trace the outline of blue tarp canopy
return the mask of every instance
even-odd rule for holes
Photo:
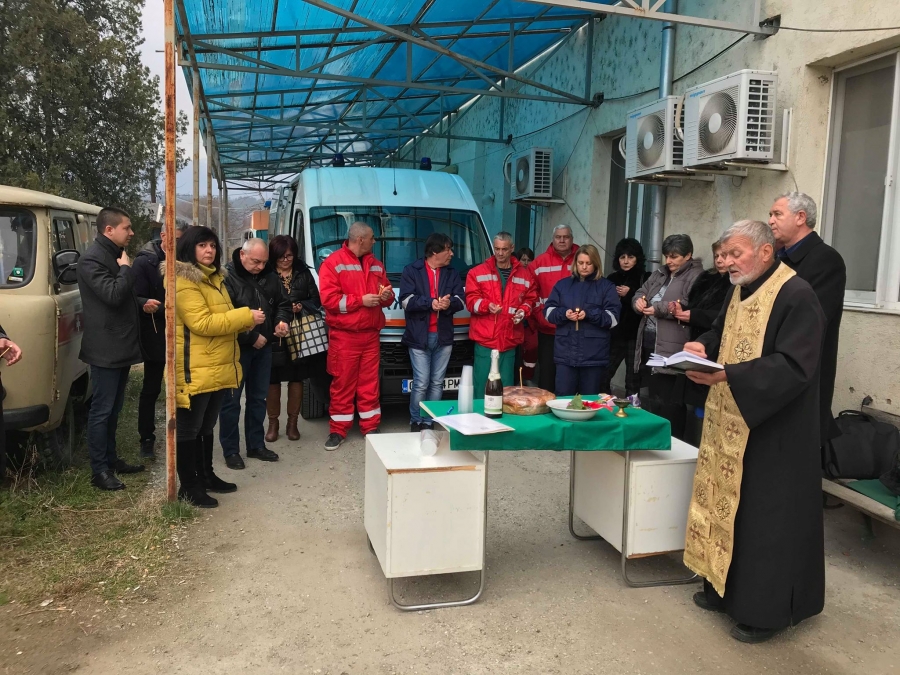
[[[376,165],[384,162],[400,147],[421,134],[457,138],[446,117],[477,95],[534,99],[589,106],[590,93],[563,91],[535,82],[514,72],[585,24],[592,26],[590,13],[511,0],[427,0],[423,2],[370,0],[176,0],[176,27],[182,67],[190,88],[194,72],[199,73],[202,134],[213,139],[213,168],[220,181],[258,180],[328,163],[336,152],[342,152],[348,165]],[[501,141],[501,129],[497,136],[482,140]]]

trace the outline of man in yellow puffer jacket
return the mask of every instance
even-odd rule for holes
[[[179,242],[176,264],[176,387],[178,456],[177,465],[181,485],[179,497],[202,507],[215,507],[219,502],[206,494],[206,490],[217,492],[233,492],[238,486],[221,480],[213,473],[212,464],[213,431],[225,391],[238,387],[242,376],[236,335],[264,322],[264,312],[247,308],[234,308],[225,285],[218,238],[210,228],[194,227],[188,229]],[[160,263],[160,271],[164,276],[166,261]]]

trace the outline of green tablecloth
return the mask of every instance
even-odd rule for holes
[[[534,416],[521,416],[505,414],[499,421],[512,428],[516,431],[476,436],[466,436],[449,428],[451,450],[500,450],[611,451],[634,450],[671,450],[671,429],[668,421],[643,410],[628,408],[628,418],[619,418],[609,410],[600,410],[592,420],[575,422],[561,420],[551,413]],[[432,418],[446,415],[449,409],[457,405],[455,401],[422,402],[421,406]],[[474,412],[483,414],[483,400],[474,400]]]

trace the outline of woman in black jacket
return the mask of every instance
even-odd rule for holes
[[[613,260],[613,272],[606,277],[615,284],[622,308],[618,325],[611,332],[610,361],[607,375],[601,388],[602,393],[611,393],[611,382],[621,363],[625,361],[625,388],[628,395],[639,393],[640,383],[639,375],[634,371],[633,364],[635,360],[636,336],[641,317],[632,310],[632,304],[635,293],[647,279],[645,255],[641,245],[636,239],[626,238],[619,241],[615,249]]]
[[[288,382],[286,436],[293,441],[299,440],[300,434],[297,426],[302,402],[303,381],[314,375],[313,370],[317,356],[292,361],[287,345],[280,340],[273,344],[272,367],[267,403],[268,429],[264,439],[269,443],[278,440],[282,382]],[[309,311],[319,311],[321,307],[319,291],[309,267],[300,258],[297,244],[291,236],[277,235],[269,244],[270,258],[290,300],[295,317],[300,314],[304,307]]]
[[[721,242],[717,241],[712,246],[715,267],[706,271],[694,282],[687,299],[684,303],[674,302],[674,315],[676,319],[690,326],[692,342],[709,330],[722,308],[729,290],[732,286],[725,262],[725,257],[721,250]],[[709,387],[696,384],[684,377],[684,401],[687,409],[685,441],[698,447],[701,441],[703,412]]]

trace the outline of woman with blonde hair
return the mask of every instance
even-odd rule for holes
[[[547,302],[541,309],[548,321],[556,326],[554,361],[557,367],[556,374],[555,393],[562,396],[575,394],[598,395],[610,361],[610,330],[618,324],[621,308],[621,304],[614,284],[603,277],[601,258],[595,245],[585,245],[578,249],[571,267],[571,276],[556,283]]]

